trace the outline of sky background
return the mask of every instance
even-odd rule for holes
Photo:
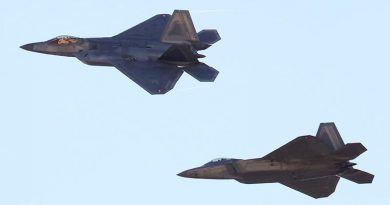
[[[87,0],[81,1],[16,0],[3,2],[0,9],[1,49],[2,62],[0,73],[0,205],[71,205],[179,204],[193,205],[206,204],[343,204],[347,203],[368,204],[385,204],[390,202],[389,175],[390,69],[390,1],[384,0],[361,1],[357,0],[243,1],[148,1],[119,1]],[[207,57],[201,60],[221,72],[214,83],[200,83],[185,73],[172,91],[163,96],[151,96],[114,68],[86,66],[76,59],[27,52],[18,47],[23,44],[45,40],[65,34],[81,37],[113,36],[159,13],[172,13],[174,9],[189,9],[196,29],[217,28],[223,39],[203,52]],[[341,179],[335,193],[328,198],[316,200],[279,184],[244,185],[233,181],[197,180],[178,177],[177,173],[203,164],[216,157],[253,158],[261,157],[298,136],[310,134],[315,135],[320,122],[335,122],[345,142],[362,142],[369,150],[355,160],[357,167],[376,175],[372,185],[359,185]]]

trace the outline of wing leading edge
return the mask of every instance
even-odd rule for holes
[[[328,146],[322,142],[319,138],[311,136],[302,136],[296,138],[288,143],[279,148],[265,156],[264,157],[265,159],[276,160],[280,161],[294,159],[310,159],[326,155],[332,152]]]
[[[122,38],[124,39],[129,38],[133,38],[146,39],[151,40],[160,41],[162,33],[163,33],[166,26],[171,16],[172,15],[166,14],[158,14],[160,15],[156,15],[145,21],[113,37],[114,38]]]
[[[336,151],[341,150],[346,147],[334,123],[321,123],[316,136],[305,136],[299,137],[293,140],[274,151],[264,157],[264,158],[277,160],[284,159],[288,159],[295,158],[304,159],[313,158],[330,154]]]
[[[185,10],[175,10],[172,15],[166,14],[162,14],[156,15],[145,21],[113,37],[116,38],[135,38],[152,40],[161,41],[167,43],[174,43],[195,42],[199,41],[198,35],[193,24],[189,11]]]

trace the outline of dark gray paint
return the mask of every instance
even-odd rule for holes
[[[191,178],[216,179],[233,179],[245,184],[270,183],[277,182],[308,195],[315,198],[327,197],[334,192],[340,177],[353,181],[360,184],[372,182],[374,175],[352,168],[356,164],[349,161],[355,158],[367,150],[361,143],[351,143],[344,145],[342,140],[334,123],[322,123],[320,126],[316,136],[302,136],[295,139],[267,155],[262,158],[251,159],[247,160],[233,159],[223,159],[207,163],[200,167],[188,170],[178,174],[179,176]]]
[[[168,14],[163,14],[157,15],[136,26],[113,37],[101,38],[87,38],[63,37],[52,39],[48,41],[29,44],[20,47],[24,49],[40,53],[71,57],[75,57],[84,63],[89,65],[100,66],[114,66],[124,74],[135,82],[151,94],[164,94],[173,88],[184,71],[188,73],[195,78],[202,82],[213,82],[218,74],[218,71],[207,65],[198,61],[198,58],[206,57],[197,51],[206,49],[219,40],[220,36],[216,30],[204,30],[199,32],[200,38],[196,32],[190,16],[189,12],[184,10],[175,10],[172,16]]]

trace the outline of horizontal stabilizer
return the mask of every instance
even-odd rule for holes
[[[333,150],[335,151],[343,147],[344,145],[344,143],[334,123],[321,123],[317,133],[316,136],[317,137],[323,141],[326,144]]]
[[[218,42],[221,38],[218,33],[217,30],[213,29],[206,29],[199,32],[198,33],[199,40],[203,43],[208,44],[210,45],[215,43]]]
[[[357,157],[366,151],[368,150],[360,143],[348,143],[342,148],[331,154],[332,158],[338,161],[346,161],[355,159]]]
[[[354,182],[359,184],[372,183],[374,177],[375,176],[371,174],[357,169],[348,169],[348,170],[339,175],[339,176]]]
[[[339,177],[335,176],[327,176],[329,177],[325,177],[316,179],[307,180],[303,181],[291,180],[280,182],[282,184],[288,187],[305,194],[310,196],[314,198],[321,198],[326,197],[333,193],[335,190],[339,180]]]
[[[219,72],[215,69],[203,63],[196,63],[198,64],[191,65],[186,67],[184,70],[186,72],[196,79],[201,82],[214,82]]]

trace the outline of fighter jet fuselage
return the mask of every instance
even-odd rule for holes
[[[98,38],[80,38],[69,36],[60,36],[47,41],[27,44],[20,47],[26,50],[40,53],[71,57],[75,57],[84,63],[89,65],[100,66],[114,66],[132,80],[151,94],[164,94],[173,88],[183,72],[186,72],[201,82],[213,82],[217,76],[219,72],[213,68],[198,61],[205,56],[197,52],[206,49],[216,42],[220,40],[220,36],[216,30],[212,29],[201,30],[197,34],[188,11],[179,10],[175,10],[172,16],[168,14],[160,14],[153,17],[138,25],[112,37]]]
[[[295,139],[280,148],[261,158],[250,159],[248,160],[223,158],[213,160],[200,167],[185,171],[178,174],[180,176],[190,178],[213,179],[233,179],[245,184],[272,183],[277,182],[315,198],[327,197],[334,192],[340,176],[347,179],[360,184],[365,183],[372,183],[374,176],[363,171],[352,168],[357,164],[349,162],[367,150],[361,143],[352,143],[344,144],[334,124],[332,123],[322,123],[316,136],[302,136]]]
[[[114,66],[111,62],[114,60],[126,59],[130,61],[134,60],[141,61],[158,61],[161,56],[173,44],[144,40],[140,40],[103,38],[80,38],[69,36],[60,36],[48,41],[29,44],[22,46],[24,49],[35,52],[54,55],[72,57],[76,57],[85,64],[99,66]],[[188,65],[192,63],[197,63],[197,58],[203,58],[204,56],[196,53],[196,58],[189,60],[176,61],[164,60],[160,60],[167,63],[171,63],[177,65]],[[73,42],[66,45],[60,41],[67,42]]]
[[[249,184],[258,183],[271,183],[289,179],[301,180],[319,178],[326,176],[330,176],[339,174],[352,167],[355,163],[339,161],[332,159],[301,160],[278,161],[263,159],[259,159],[254,159],[244,160],[234,159],[236,160],[226,159],[231,162],[222,165],[206,166],[193,169],[180,173],[180,176],[192,178],[215,179],[234,179],[240,182]],[[221,159],[222,162],[225,159]]]

